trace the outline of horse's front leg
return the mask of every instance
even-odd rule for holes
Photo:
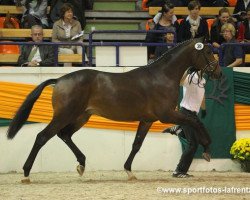
[[[193,127],[196,131],[195,132],[197,138],[199,142],[204,148],[204,152],[209,153],[209,145],[211,144],[211,140],[209,134],[208,134],[206,129],[203,124],[198,118],[198,117],[196,118],[190,115],[187,115],[181,112],[177,111],[168,112],[168,113],[159,119],[163,123],[171,123],[181,125],[189,125]]]
[[[145,138],[152,124],[152,122],[140,122],[138,127],[135,139],[132,146],[132,149],[128,158],[124,165],[124,168],[128,175],[128,180],[131,180],[136,179],[136,178],[131,171],[131,166],[134,158],[137,153],[140,149]]]

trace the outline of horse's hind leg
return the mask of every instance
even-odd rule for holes
[[[61,128],[62,121],[53,119],[44,130],[41,131],[37,136],[35,142],[29,155],[23,167],[25,180],[24,178],[22,181],[24,183],[29,183],[30,181],[28,177],[29,177],[30,171],[32,167],[36,157],[39,151],[46,143],[49,140],[55,135],[58,133]]]
[[[124,165],[125,171],[126,171],[128,175],[128,179],[131,180],[136,179],[136,178],[131,171],[131,166],[134,158],[137,153],[140,149],[145,138],[152,124],[152,122],[140,122],[137,131],[136,136],[134,142],[132,146],[132,149],[130,154],[127,160]]]
[[[87,122],[90,117],[91,116],[86,114],[79,118],[79,120],[74,123],[68,125],[64,128],[57,134],[59,138],[61,138],[65,143],[71,150],[74,154],[76,157],[79,164],[77,167],[77,170],[80,176],[82,176],[84,172],[85,166],[85,162],[86,158],[85,156],[74,143],[71,138],[73,134],[77,131]]]

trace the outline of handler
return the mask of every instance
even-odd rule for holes
[[[180,104],[180,112],[190,117],[199,122],[201,126],[204,126],[198,117],[198,113],[201,107],[202,111],[202,118],[204,118],[206,114],[205,105],[205,86],[206,80],[202,76],[201,72],[192,72],[192,70],[188,70],[190,71],[184,73],[180,83],[183,87],[183,98]],[[181,126],[177,125],[170,128],[168,128],[163,131],[164,133],[168,132],[170,133],[186,139],[188,143],[188,145],[183,152],[180,160],[178,165],[176,169],[172,175],[174,177],[181,178],[185,178],[193,176],[186,173],[187,172],[192,162],[198,147],[199,141],[195,133],[196,130],[190,125],[185,125]],[[207,151],[203,153],[204,160],[210,161],[210,156]],[[211,141],[208,133],[206,133],[209,140]]]

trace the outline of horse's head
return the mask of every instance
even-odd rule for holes
[[[190,44],[192,47],[192,59],[193,57],[192,63],[193,67],[197,70],[201,70],[202,73],[206,73],[209,77],[216,79],[218,79],[220,78],[222,74],[221,69],[219,66],[218,62],[215,58],[213,54],[211,46],[207,45],[209,44],[204,44],[204,38],[196,38],[198,39],[194,39],[192,43]]]

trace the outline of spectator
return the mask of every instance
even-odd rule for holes
[[[250,0],[237,0],[237,2],[235,6],[234,11],[233,13],[239,22],[244,20],[244,16],[245,18],[247,8],[249,8],[250,6]]]
[[[40,44],[42,45],[33,45],[35,46],[27,45],[23,46],[22,49],[21,54],[18,59],[18,65],[21,66],[35,67],[40,66],[53,66],[54,64],[54,52],[52,46],[48,45],[44,45]],[[31,35],[33,42],[37,42],[41,43],[43,40],[43,29],[42,27],[38,25],[34,25],[31,29]]]
[[[228,23],[232,23],[234,26],[235,21],[230,15],[230,13],[228,9],[227,8],[223,8],[219,10],[219,14],[212,25],[210,33],[211,42],[214,48],[219,48],[221,43],[225,41],[221,33],[221,28],[223,24]]]
[[[222,63],[219,64],[223,67],[235,67],[240,66],[243,62],[243,57],[244,57],[242,48],[238,45],[226,45],[222,47]],[[224,24],[221,29],[223,36],[225,40],[225,43],[238,43],[236,39],[235,38],[236,31],[234,26],[230,23],[226,23],[228,24]]]
[[[207,40],[209,35],[208,28],[207,21],[199,16],[199,12],[201,7],[200,3],[196,1],[191,1],[188,5],[188,9],[190,13],[180,24],[180,25],[178,33],[178,37],[177,37],[180,42],[194,38],[202,37],[203,35]]]
[[[70,4],[66,3],[61,7],[60,14],[60,19],[54,23],[52,33],[52,42],[70,42],[68,43],[77,42],[82,42],[83,38],[83,36],[78,37],[74,40],[72,40],[73,37],[81,33],[82,30],[79,21],[73,19],[73,6]],[[75,53],[82,54],[82,47],[80,46],[74,46],[69,45],[65,46],[60,46],[59,49],[59,54],[73,54]],[[64,66],[72,66],[72,63],[64,63]]]
[[[178,32],[178,30],[179,24],[178,24],[176,16],[174,14],[174,6],[172,3],[168,2],[161,7],[162,8],[160,12],[154,17],[154,21],[155,25],[153,29],[154,30],[167,30],[170,28],[174,28],[172,29],[176,32]],[[152,33],[147,33],[146,38],[146,42],[151,43],[157,43],[164,42],[164,35],[166,34]],[[155,57],[154,53],[155,51],[155,47],[149,47],[148,50],[149,59],[154,59]]]
[[[247,7],[247,11],[246,15],[241,23],[238,23],[239,30],[238,31],[238,36],[237,40],[242,41],[249,42],[250,40],[250,6],[248,9]]]
[[[93,5],[90,0],[51,0],[51,4],[50,15],[51,22],[52,24],[60,19],[60,11],[63,4],[68,3],[72,4],[73,8],[74,9],[72,9],[75,16],[74,16],[80,23],[82,28],[84,29],[86,24],[85,13],[85,9],[92,9],[93,7]]]
[[[157,58],[161,56],[162,54],[174,46],[170,45],[166,45],[168,46],[157,46],[155,52],[155,57]],[[164,38],[166,43],[169,44],[173,44],[174,42],[174,34],[173,32],[176,31],[172,28],[169,28],[169,31],[173,31],[171,32],[169,32],[165,34]]]
[[[47,0],[22,0],[20,4],[24,6],[23,14],[21,22],[22,28],[30,28],[34,25],[40,25],[44,28],[48,28],[47,9]]]

